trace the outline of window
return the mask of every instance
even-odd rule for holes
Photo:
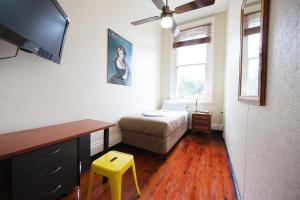
[[[256,12],[248,13],[244,15],[245,20],[244,21],[244,34],[243,43],[245,47],[243,51],[243,57],[246,59],[243,59],[243,66],[242,76],[244,77],[242,81],[243,93],[242,95],[247,96],[258,96],[259,64],[259,55],[261,34],[260,33],[260,18],[261,14],[259,10]]]
[[[177,98],[187,98],[200,97],[200,96],[204,97],[205,93],[206,78],[207,60],[207,44],[199,44],[191,46],[181,47],[177,49],[177,60],[176,69],[177,73],[176,81],[177,79],[176,88],[176,94]]]
[[[248,35],[247,39],[248,47],[247,52],[248,50],[247,65],[248,67],[246,68],[247,70],[245,78],[246,85],[245,85],[247,93],[247,96],[257,96],[258,90],[258,85],[259,65],[259,51],[260,37],[260,33],[255,33],[257,34]]]
[[[210,73],[211,75],[210,62],[210,52],[211,48],[210,39],[210,24],[204,25],[182,31],[181,38],[176,40],[173,46],[176,50],[176,97],[179,98],[192,99],[197,98],[204,101],[210,101],[211,91],[211,80]]]

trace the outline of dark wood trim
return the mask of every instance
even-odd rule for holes
[[[244,29],[244,35],[247,36],[254,34],[260,33],[261,31],[261,27],[259,26],[257,27],[256,27]]]
[[[241,12],[240,29],[240,56],[239,79],[239,84],[238,99],[239,101],[251,104],[262,106],[264,106],[266,102],[266,87],[267,59],[267,51],[268,43],[268,33],[269,13],[269,9],[270,1],[268,0],[262,0],[261,21],[262,19],[260,30],[261,30],[261,34],[260,57],[259,75],[258,90],[258,96],[243,96],[241,95],[242,83],[242,75],[243,43],[244,25],[243,21],[244,17],[244,9],[246,5],[246,0],[244,0],[242,6]]]
[[[267,74],[267,66],[268,46],[268,42],[269,22],[269,16],[270,4],[270,0],[261,0],[263,1],[262,8],[262,34],[262,41],[261,49],[262,47],[261,54],[261,66],[263,66],[261,69],[261,76],[260,81],[261,79],[260,86],[260,105],[265,105],[266,97],[266,90],[267,82],[266,84]]]
[[[211,38],[209,37],[204,37],[206,38],[202,38],[190,40],[184,41],[174,42],[173,44],[173,48],[177,48],[181,47],[194,45],[207,43],[211,42]]]

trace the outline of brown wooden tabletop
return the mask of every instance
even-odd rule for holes
[[[34,150],[40,148],[72,139],[74,139],[82,136],[88,134],[115,126],[115,124],[96,120],[88,119],[61,124],[44,127],[27,130],[10,133],[4,134],[0,134],[0,160],[2,160],[11,157]]]

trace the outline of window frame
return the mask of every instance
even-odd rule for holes
[[[243,89],[243,91],[247,91],[249,76],[249,62],[252,60],[258,60],[259,63],[260,58],[259,53],[259,51],[257,56],[255,56],[249,57],[248,54],[248,47],[247,49],[243,51],[245,58],[242,65],[247,66],[247,70],[242,72],[242,76],[246,77],[245,78],[242,82],[241,80],[241,86]],[[249,41],[249,37],[250,35],[259,34],[253,32],[253,33],[246,35],[246,36],[243,40],[244,45],[248,46]],[[251,97],[254,97],[258,95],[241,94],[243,95]]]
[[[208,72],[208,64],[209,66],[208,59],[209,55],[208,54],[209,48],[209,44],[207,43],[205,43],[206,47],[206,62],[192,63],[182,65],[178,64],[178,52],[179,48],[176,48],[176,59],[175,63],[176,77],[176,98],[193,99],[204,99],[207,94],[208,80],[207,76],[209,75]],[[177,79],[178,73],[178,69],[181,68],[192,66],[202,66],[200,65],[204,65],[205,69],[205,76],[204,87],[204,91],[203,96],[199,95],[191,96],[185,96],[181,97],[177,96],[177,83],[178,85]],[[202,44],[197,44],[200,45],[204,45]],[[181,46],[180,48],[182,48]]]
[[[213,85],[213,60],[214,34],[214,30],[215,18],[213,17],[212,17],[204,19],[189,23],[178,26],[180,27],[180,29],[192,28],[192,27],[204,25],[208,23],[211,23],[211,40],[207,45],[207,59],[206,63],[203,63],[204,64],[206,64],[205,75],[205,92],[204,96],[197,96],[197,95],[190,97],[178,97],[177,94],[177,77],[178,59],[178,50],[177,48],[173,49],[174,55],[174,79],[173,86],[174,84],[173,91],[173,96],[177,99],[183,99],[193,101],[197,99],[199,103],[213,103],[213,91],[212,93]],[[197,65],[203,64],[202,63],[197,63]]]

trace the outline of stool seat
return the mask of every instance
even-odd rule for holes
[[[111,187],[111,196],[113,200],[121,200],[122,177],[122,176],[131,166],[132,170],[133,176],[136,189],[139,196],[140,196],[140,191],[138,185],[135,166],[134,159],[133,155],[128,154],[116,151],[110,151],[105,154],[99,158],[92,162],[92,165],[90,171],[89,177],[89,181],[87,197],[88,200],[90,199],[92,188],[94,176],[94,174],[97,174],[103,176],[108,177]]]
[[[132,155],[116,151],[110,151],[94,161],[92,164],[95,168],[96,169],[102,170],[106,170],[112,172],[119,172],[123,170],[129,164],[132,159],[133,161],[133,157]]]

